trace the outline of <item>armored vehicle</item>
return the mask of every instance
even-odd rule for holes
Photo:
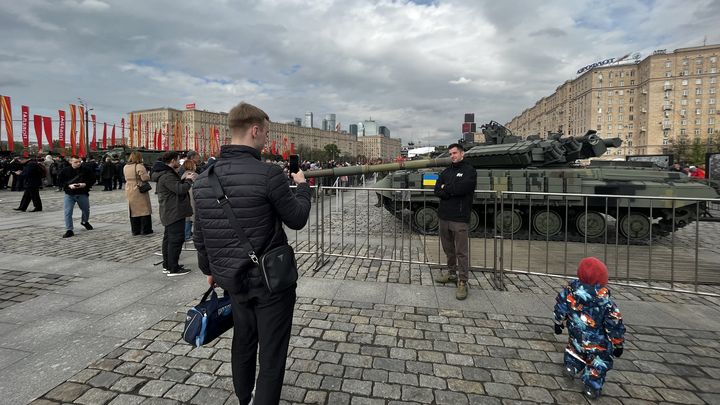
[[[609,148],[620,147],[620,138],[602,139],[592,130],[580,137],[562,137],[559,133],[544,139],[523,140],[498,123],[493,121],[482,126],[486,143],[466,146],[464,158],[477,169],[477,186],[471,214],[470,231],[476,235],[497,233],[516,238],[561,239],[599,241],[608,236],[608,223],[615,222],[619,234],[631,240],[647,240],[651,235],[660,236],[696,221],[699,210],[704,210],[704,205],[696,202],[719,197],[717,192],[706,183],[695,181],[680,173],[670,172],[653,167],[647,162],[593,161],[585,167],[577,161],[602,156]],[[440,222],[436,211],[440,200],[431,193],[420,189],[433,189],[440,172],[451,163],[450,158],[441,156],[434,159],[378,165],[319,170],[306,173],[307,177],[383,172],[391,172],[375,185],[379,199],[386,209],[403,218],[408,215],[414,229],[423,233],[436,233]],[[593,195],[635,195],[645,197],[680,197],[698,200],[620,199]],[[522,194],[525,192],[546,193],[542,195]],[[507,192],[500,199],[498,191]],[[406,189],[419,189],[415,193]]]

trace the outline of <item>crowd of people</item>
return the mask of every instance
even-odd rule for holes
[[[698,167],[693,165],[689,165],[677,163],[675,163],[671,166],[670,171],[683,173],[693,178],[702,179],[706,179],[706,172],[702,167]]]

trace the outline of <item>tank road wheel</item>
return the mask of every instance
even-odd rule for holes
[[[507,235],[515,234],[521,229],[522,225],[522,217],[519,210],[515,210],[511,211],[506,209],[505,211],[497,213],[495,217],[495,226],[498,232]]]
[[[478,228],[480,220],[477,211],[473,208],[471,211],[469,227],[469,232],[473,232]]]
[[[586,236],[589,238],[594,238],[602,236],[606,229],[606,221],[603,215],[595,211],[587,211],[587,225],[586,222],[586,214],[584,211],[577,216],[575,223],[578,233],[582,236]]]
[[[439,226],[439,219],[436,207],[429,206],[425,206],[415,210],[413,217],[414,224],[419,232],[426,233],[432,233],[437,231]]]
[[[553,211],[542,210],[534,214],[532,223],[535,231],[542,236],[553,236],[559,233],[562,229],[562,218],[557,212]]]
[[[632,240],[641,240],[649,238],[650,230],[652,225],[649,216],[636,212],[631,212],[630,214],[626,214],[619,220],[619,229],[622,235]]]

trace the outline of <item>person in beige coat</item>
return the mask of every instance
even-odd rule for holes
[[[150,193],[141,193],[138,188],[144,183],[150,181],[150,177],[143,163],[142,155],[138,152],[132,152],[127,163],[122,170],[126,181],[125,188],[126,195],[128,200],[131,231],[133,235],[145,235],[153,233],[152,227]]]

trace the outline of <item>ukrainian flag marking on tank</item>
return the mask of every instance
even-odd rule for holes
[[[439,175],[435,173],[424,173],[422,179],[423,188],[424,187],[434,187],[437,182]]]

